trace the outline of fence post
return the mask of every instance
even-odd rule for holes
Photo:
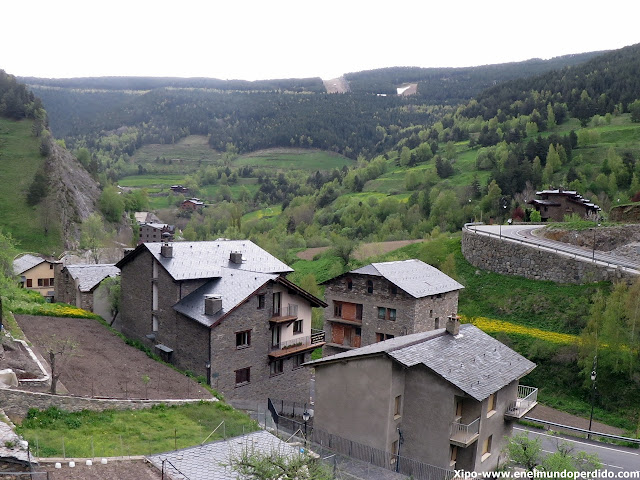
[[[65,444],[64,437],[63,435],[62,440],[63,457],[65,459],[66,459],[66,455]]]

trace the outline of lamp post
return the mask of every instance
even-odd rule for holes
[[[594,356],[593,366],[590,377],[592,382],[591,406],[591,412],[590,414],[588,439],[591,439],[591,435],[593,415],[594,405],[595,401],[596,383],[597,371],[596,373],[597,363],[597,355]]]
[[[309,412],[305,409],[302,415],[302,416],[304,423],[304,427],[305,447],[305,451],[307,448],[307,422],[309,421],[310,417],[310,416]]]

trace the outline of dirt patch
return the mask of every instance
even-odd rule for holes
[[[323,80],[324,85],[327,93],[345,93],[350,91],[349,83],[344,76],[328,80]]]
[[[371,257],[387,253],[413,243],[421,242],[424,240],[405,240],[399,241],[378,242],[363,244],[358,247],[354,253],[354,257],[359,260],[365,260]],[[297,253],[298,258],[311,261],[317,255],[326,251],[332,247],[313,247]]]
[[[37,352],[46,359],[48,358],[43,347],[44,343],[55,334],[59,338],[70,338],[77,342],[77,346],[72,355],[64,360],[63,372],[60,380],[71,395],[117,398],[156,399],[211,398],[211,394],[191,379],[167,366],[155,361],[137,348],[127,345],[122,339],[95,320],[85,319],[15,315],[17,322]]]
[[[87,466],[84,461],[77,461],[75,467],[71,468],[68,461],[61,462],[63,467],[57,470],[54,464],[46,463],[40,465],[37,469],[38,472],[48,472],[47,478],[53,480],[158,480],[162,478],[161,472],[151,464],[143,460],[132,460],[110,461],[105,465],[101,464],[99,460],[95,460],[93,465]],[[34,480],[40,478],[39,476],[33,476]]]

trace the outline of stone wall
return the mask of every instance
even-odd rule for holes
[[[201,401],[199,400],[136,400],[114,399],[101,399],[60,395],[9,389],[0,389],[0,404],[9,417],[24,417],[29,408],[37,408],[43,410],[54,406],[66,411],[76,412],[84,410],[101,411],[110,409],[119,410],[138,410],[161,404],[172,405],[179,405]]]
[[[602,281],[629,280],[635,280],[636,275],[623,270],[596,263],[581,260],[543,249],[539,249],[530,245],[503,240],[487,235],[477,234],[463,227],[462,234],[462,252],[465,258],[475,267],[480,268],[504,275],[513,275],[538,280],[548,280],[561,283],[572,283],[576,284]]]

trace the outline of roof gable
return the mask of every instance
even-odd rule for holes
[[[350,273],[383,277],[415,298],[421,298],[427,296],[459,290],[465,287],[453,279],[436,268],[417,259],[378,263],[373,263],[364,267],[351,271]]]
[[[120,273],[120,269],[112,264],[81,264],[79,265],[69,265],[65,267],[65,269],[73,279],[78,282],[78,289],[82,292],[90,292],[100,284],[105,278],[118,276]]]
[[[306,364],[318,367],[334,361],[355,360],[372,355],[384,354],[407,368],[423,365],[447,381],[477,400],[481,401],[510,383],[520,378],[535,368],[535,364],[471,324],[461,325],[459,335],[453,336],[442,329],[399,337],[317,360]]]
[[[45,262],[50,263],[61,263],[55,260],[49,260],[41,256],[29,254],[25,254],[13,260],[13,270],[15,275],[20,275],[25,272]]]

